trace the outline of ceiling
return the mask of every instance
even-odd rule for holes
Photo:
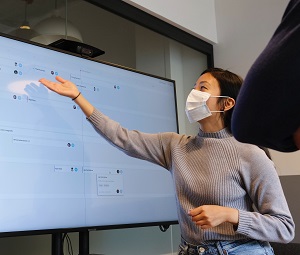
[[[49,14],[54,12],[55,9],[65,9],[65,6],[74,3],[79,0],[0,0],[0,32],[8,33],[13,30],[19,27],[23,23],[26,18],[30,25],[34,25],[35,24]]]

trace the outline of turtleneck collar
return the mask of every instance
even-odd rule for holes
[[[200,128],[199,131],[198,135],[199,137],[208,138],[214,138],[219,139],[232,137],[232,134],[227,130],[229,129],[225,128],[221,130],[216,132],[203,132]]]

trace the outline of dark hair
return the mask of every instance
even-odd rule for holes
[[[202,75],[206,73],[210,73],[218,82],[219,83],[221,96],[227,96],[232,98],[236,100],[242,84],[243,83],[243,79],[238,75],[227,70],[226,70],[219,68],[209,68],[204,71],[200,74]],[[231,120],[234,106],[231,109],[223,113],[222,114],[223,121],[226,128],[231,132]],[[223,103],[224,102],[224,98],[219,98],[219,103]]]

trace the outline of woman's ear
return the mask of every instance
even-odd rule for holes
[[[224,111],[227,111],[233,108],[235,104],[235,100],[233,98],[229,97],[228,99],[227,97],[224,101]]]

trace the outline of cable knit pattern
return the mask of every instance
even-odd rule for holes
[[[217,240],[235,240],[249,238],[260,240],[276,242],[290,242],[294,236],[294,224],[276,171],[272,161],[268,159],[263,150],[253,145],[240,143],[225,129],[215,133],[205,133],[200,130],[198,136],[188,136],[170,132],[155,134],[150,134],[124,128],[118,123],[110,119],[97,110],[87,119],[93,124],[96,131],[111,143],[130,156],[146,160],[164,167],[172,173],[176,194],[178,213],[178,218],[183,238],[190,243],[198,244],[204,241]],[[223,223],[216,227],[207,230],[203,230],[192,222],[187,213],[189,209],[201,206],[202,205],[217,205],[235,208],[239,210],[239,221],[238,228],[234,229],[231,223]]]

